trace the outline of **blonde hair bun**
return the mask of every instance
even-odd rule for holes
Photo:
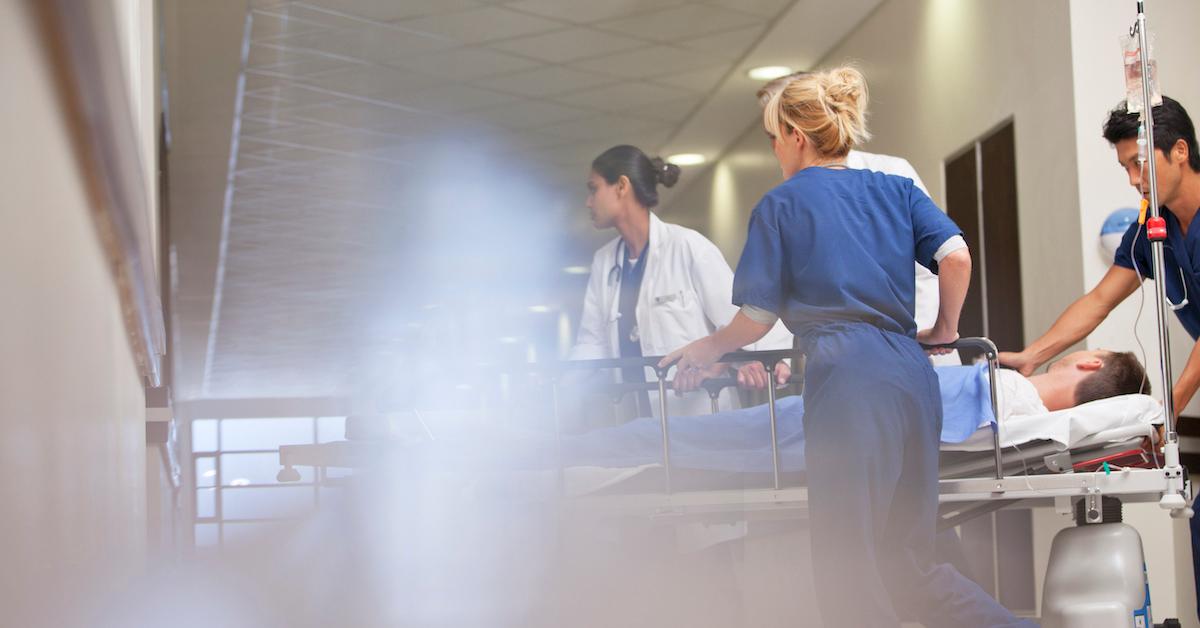
[[[802,132],[822,155],[830,157],[842,157],[853,148],[866,142],[870,137],[866,123],[868,92],[865,77],[858,69],[848,66],[830,70],[813,72],[795,78],[771,96],[764,110],[764,126],[772,136],[781,136],[790,128]]]

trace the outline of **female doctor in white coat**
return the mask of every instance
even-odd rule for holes
[[[595,252],[577,340],[570,359],[590,359],[665,355],[728,324],[739,309],[732,304],[732,271],[716,246],[697,231],[664,222],[649,210],[658,204],[657,185],[672,186],[679,180],[680,168],[657,158],[652,159],[635,146],[623,145],[610,148],[594,160],[588,182],[587,206],[596,229],[616,228],[620,235]],[[681,397],[671,396],[667,401],[671,416],[701,415],[711,410],[707,392],[695,391]],[[753,362],[738,368],[739,383],[752,388],[766,387],[768,377],[760,363]],[[769,335],[748,349],[791,349],[791,334],[779,325]],[[636,394],[638,416],[658,415],[657,393]],[[622,381],[655,381],[652,369],[623,369]],[[722,410],[735,407],[734,394],[727,389],[718,401]],[[777,381],[784,382],[791,373],[784,364],[776,372]]]

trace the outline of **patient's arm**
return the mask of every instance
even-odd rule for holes
[[[999,357],[1002,364],[1015,368],[1027,377],[1043,364],[1092,332],[1118,304],[1130,295],[1139,285],[1139,280],[1134,270],[1114,265],[1093,289],[1070,305],[1046,333],[1020,352],[1002,352]]]

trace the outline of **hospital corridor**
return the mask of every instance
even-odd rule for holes
[[[0,0],[0,600],[0,628],[1200,628],[1200,525],[1190,471],[1200,471],[1200,237],[1189,225],[1200,212],[1200,4],[1193,0]]]

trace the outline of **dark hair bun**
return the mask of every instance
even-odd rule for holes
[[[656,157],[650,160],[656,171],[656,181],[665,187],[669,188],[674,186],[678,181],[681,173],[681,169],[678,165],[666,162],[660,157]]]
[[[603,178],[608,184],[615,184],[622,177],[628,178],[638,201],[647,208],[654,208],[659,202],[657,187],[660,183],[667,187],[673,186],[679,179],[681,172],[679,165],[666,163],[662,158],[650,158],[638,148],[630,145],[619,145],[608,149],[593,161],[592,170]]]

